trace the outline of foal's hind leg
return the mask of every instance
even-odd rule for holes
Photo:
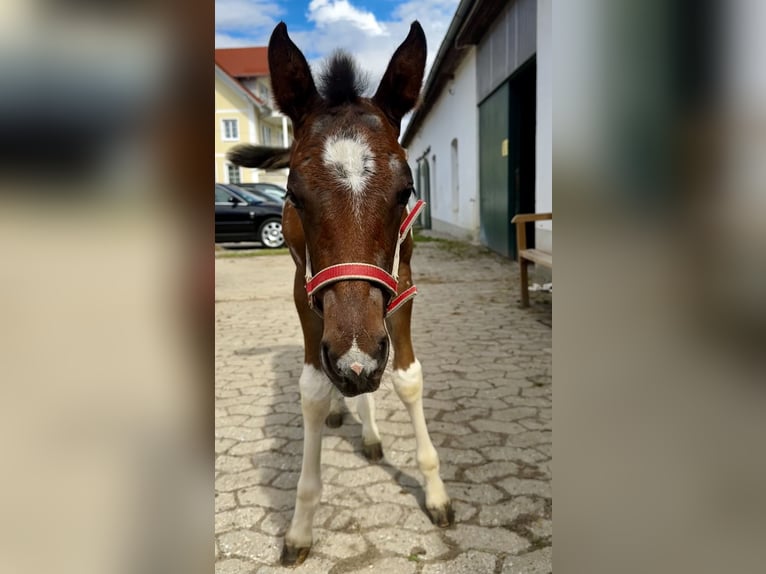
[[[345,400],[339,391],[333,387],[333,391],[331,397],[330,410],[325,422],[328,427],[333,428],[337,428],[342,425],[343,419]]]
[[[393,343],[395,351],[392,377],[396,392],[407,409],[413,425],[416,439],[416,457],[419,468],[425,480],[426,507],[433,523],[441,527],[448,527],[454,523],[454,510],[439,473],[439,457],[431,441],[427,428],[423,411],[422,397],[423,381],[421,366],[413,351],[410,336],[410,320],[412,309],[412,300],[406,304],[389,319]],[[409,272],[405,278],[405,289],[409,284]]]
[[[366,458],[372,462],[376,462],[382,459],[383,455],[381,441],[377,425],[375,419],[375,408],[373,395],[370,393],[358,395],[357,402],[357,411],[362,422],[363,453]]]

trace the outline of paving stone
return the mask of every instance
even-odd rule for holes
[[[543,518],[539,518],[527,525],[528,529],[535,538],[546,539],[552,537],[553,533],[553,526],[551,520]]]
[[[519,423],[503,421],[496,421],[491,419],[482,419],[471,421],[468,423],[475,431],[480,432],[484,431],[488,432],[504,434],[514,434],[528,430]]]
[[[473,482],[480,483],[486,483],[498,478],[518,473],[519,468],[517,464],[512,462],[496,461],[466,469],[464,474],[467,479]]]
[[[513,477],[509,477],[500,481],[498,485],[511,495],[530,494],[550,498],[551,496],[551,485],[549,481],[537,480],[521,479]]]
[[[225,557],[233,556],[249,558],[258,562],[268,564],[274,563],[278,560],[281,549],[281,541],[273,537],[249,530],[238,530],[220,535],[218,539],[220,551]]]
[[[551,431],[529,431],[513,435],[512,444],[519,447],[535,447],[539,445],[543,447],[543,448],[551,443]]]
[[[243,471],[252,469],[252,463],[248,457],[227,456],[223,455],[216,458],[215,465],[216,470],[229,473]]]
[[[215,517],[215,532],[219,533],[230,530],[240,528],[249,528],[256,524],[266,513],[263,509],[256,507],[247,507],[243,508],[238,508],[224,512],[218,512]]]
[[[413,426],[393,387],[390,371],[385,373],[375,400],[385,459],[373,465],[362,456],[361,427],[354,400],[348,401],[343,427],[324,430],[322,461],[323,493],[314,521],[315,546],[304,564],[290,572],[345,574],[367,572],[409,574],[506,572],[538,574],[551,571],[550,547],[529,552],[530,539],[537,545],[552,539],[552,523],[547,513],[551,475],[551,330],[538,319],[550,320],[550,294],[534,293],[530,309],[519,309],[508,294],[518,292],[518,267],[507,260],[468,246],[471,256],[460,256],[433,243],[417,244],[414,263],[420,293],[413,318],[413,341],[424,370],[424,414],[441,462],[441,474],[453,502],[457,526],[444,530],[433,525],[423,509],[423,479],[417,467]],[[303,366],[302,333],[292,302],[293,266],[289,256],[216,259],[216,530],[216,572],[227,574],[280,574],[287,571],[277,563],[283,538],[292,516],[303,448],[303,430],[297,382]],[[269,332],[268,342],[259,334]]]
[[[215,512],[225,511],[236,507],[237,503],[234,493],[227,493],[215,492]]]
[[[446,536],[462,547],[475,548],[493,552],[517,554],[529,547],[530,542],[515,533],[500,527],[485,527],[470,525],[457,525],[454,530],[445,531]]]
[[[495,409],[492,413],[492,419],[496,421],[516,421],[523,419],[534,417],[537,413],[537,409],[530,407],[513,407],[515,408],[501,409]]]
[[[233,439],[240,442],[245,441],[251,441],[263,438],[263,431],[259,428],[251,428],[240,426],[231,426],[227,427],[216,427],[216,437]]]
[[[479,516],[479,524],[482,526],[502,526],[509,525],[515,521],[520,515],[543,515],[545,504],[543,499],[524,496],[513,497],[511,501],[495,505],[489,505],[482,507]]]
[[[365,535],[368,540],[381,550],[408,557],[415,551],[424,559],[438,558],[449,551],[439,535],[434,533],[419,535],[397,528],[381,528],[367,531]],[[420,555],[420,549],[425,551]]]
[[[448,485],[450,495],[452,498],[475,504],[494,504],[506,497],[506,494],[491,484],[453,483]]]
[[[524,449],[513,446],[506,445],[501,447],[496,446],[484,447],[478,449],[480,453],[490,461],[518,461],[531,463],[535,463],[546,460],[546,456],[535,449]]]
[[[552,556],[550,546],[536,551],[519,556],[508,556],[503,563],[501,574],[552,574]]]
[[[355,518],[361,527],[366,528],[397,524],[405,511],[404,507],[391,503],[380,503],[363,507],[354,511]],[[422,513],[413,513],[407,510],[408,514],[423,515]]]
[[[295,498],[295,492],[264,486],[260,486],[241,490],[236,494],[241,505],[249,505],[281,510],[289,508],[294,508]]]
[[[279,472],[274,469],[263,467],[241,472],[222,474],[215,482],[216,491],[221,492],[228,492],[238,490],[242,488],[254,485],[269,483]]]
[[[359,530],[359,523],[356,517],[357,509],[344,508],[339,511],[335,512],[333,516],[328,520],[322,521],[315,517],[314,523],[316,526],[325,525],[329,529],[333,531],[353,532]],[[335,510],[333,507],[326,505],[321,507],[329,511]]]
[[[495,570],[496,560],[495,556],[484,552],[471,551],[460,554],[457,558],[447,561],[435,563],[425,564],[421,572],[424,574],[494,574]]]
[[[231,426],[238,426],[245,422],[249,417],[245,415],[227,415],[225,416],[216,417],[215,424],[222,427]]]
[[[240,414],[260,417],[271,413],[272,411],[271,406],[262,406],[247,404],[236,404],[228,407],[225,411],[232,415]]]
[[[490,413],[489,409],[483,408],[470,408],[466,409],[462,409],[446,413],[442,416],[442,420],[455,423],[464,423],[476,419],[488,417]]]
[[[364,538],[361,534],[352,534],[322,529],[320,528],[314,528],[314,543],[311,550],[336,559],[344,559],[363,554],[366,552],[368,545]]]
[[[329,482],[323,484],[322,495],[322,504],[331,504],[342,507],[358,508],[361,504],[369,504],[370,500],[363,488],[356,489],[344,486],[338,486]],[[382,485],[372,485],[376,487]]]
[[[215,565],[215,574],[251,574],[255,572],[257,565],[251,562],[239,559],[224,559],[226,560],[217,561]]]
[[[370,563],[368,566],[350,571],[346,574],[414,574],[417,568],[416,563],[408,559],[396,557],[387,557]]]
[[[284,511],[280,512],[274,511],[267,511],[265,518],[262,521],[260,525],[260,530],[267,534],[275,536],[283,536],[286,532],[289,526],[292,516],[292,509],[289,511]]]
[[[215,450],[216,454],[225,453],[232,445],[238,444],[236,440],[232,439],[215,439]]]
[[[506,439],[505,435],[492,432],[476,432],[463,436],[458,436],[451,441],[451,446],[457,448],[474,449],[481,447],[496,445],[502,445]]]
[[[484,458],[477,449],[461,448],[450,448],[442,447],[438,449],[438,451],[440,458],[450,461],[453,464],[466,464],[470,465],[485,462]]]
[[[382,482],[371,485],[365,488],[364,492],[368,499],[377,502],[393,502],[397,504],[408,505],[416,504],[410,490],[397,483],[393,481]]]
[[[291,574],[329,574],[335,565],[335,561],[327,558],[323,558],[315,555],[310,555],[310,559],[297,567],[284,568],[280,565],[266,566],[261,566],[256,572],[256,574],[284,574],[288,572]]]
[[[402,526],[405,529],[417,532],[433,532],[438,528],[433,524],[428,516],[423,511],[405,511],[406,517]],[[456,502],[453,499],[453,508]],[[456,512],[456,521],[457,519],[457,510]]]
[[[390,481],[392,477],[390,473],[380,466],[368,464],[362,468],[342,471],[337,474],[332,481],[335,484],[350,487],[358,487],[384,481]]]

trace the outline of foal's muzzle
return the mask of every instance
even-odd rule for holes
[[[387,362],[389,351],[389,341],[387,333],[378,343],[373,356],[367,355],[366,365],[355,357],[345,360],[347,356],[339,357],[333,353],[328,343],[323,341],[321,345],[320,355],[322,368],[335,387],[346,397],[352,397],[365,393],[373,392],[378,389]],[[374,368],[369,368],[371,364],[375,364]]]

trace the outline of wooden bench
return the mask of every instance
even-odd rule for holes
[[[529,291],[527,266],[531,263],[544,266],[552,270],[552,253],[537,249],[531,248],[527,248],[526,227],[527,222],[546,220],[552,220],[552,213],[540,213],[536,214],[518,214],[512,218],[511,223],[516,225],[518,260],[520,268],[521,296],[521,307],[529,307]]]

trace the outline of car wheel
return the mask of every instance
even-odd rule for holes
[[[258,234],[259,240],[265,247],[273,249],[284,246],[284,240],[281,219],[277,218],[271,218],[263,222],[259,229]]]

